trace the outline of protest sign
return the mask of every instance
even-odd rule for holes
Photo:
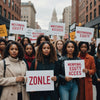
[[[74,78],[78,78],[85,77],[85,73],[83,73],[83,69],[85,69],[85,67],[84,60],[72,60],[68,61],[68,60],[64,62],[65,66],[65,76]]]
[[[71,32],[70,35],[70,40],[74,41],[75,37],[75,32]]]
[[[64,36],[65,32],[65,23],[49,23],[49,35],[53,35]]]
[[[41,71],[28,71],[26,72],[26,76],[28,79],[27,78],[26,90],[27,92],[32,91],[54,91],[54,81],[50,80],[52,79],[50,78],[54,76],[54,71],[52,70],[45,70],[47,71],[43,70]]]
[[[47,32],[47,30],[35,29],[27,28],[25,33],[25,37],[31,38],[30,39],[32,43],[36,43],[37,37],[40,35],[45,35]]]
[[[23,21],[20,21],[10,20],[10,28],[9,33],[16,34],[18,34],[25,35],[26,27],[27,27],[27,23]]]
[[[80,27],[76,27],[75,40],[78,41],[91,42],[92,37],[93,39],[94,32],[94,28]]]
[[[100,42],[100,38],[97,38],[96,41],[96,45],[97,47]]]
[[[0,37],[7,36],[7,34],[6,25],[0,25]]]

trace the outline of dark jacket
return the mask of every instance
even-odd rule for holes
[[[54,76],[56,76],[58,80],[59,70],[59,64],[56,60],[54,63],[49,63],[49,58],[48,57],[44,57],[44,65],[43,63],[38,61],[37,64],[37,69],[35,70],[54,70]],[[55,90],[53,91],[42,91],[37,93],[40,95],[45,95],[43,96],[50,95],[52,96],[52,100],[56,100],[55,97],[56,99],[55,95],[58,96],[55,94]],[[30,70],[34,70],[35,68],[35,59],[32,63],[31,68]],[[55,83],[56,83],[56,82],[55,81]]]
[[[58,60],[61,56],[58,51],[59,50],[56,50],[57,54],[57,55]]]
[[[69,58],[66,56],[61,56],[63,57],[59,58],[59,61],[58,59],[60,66],[60,70],[59,79],[59,83],[63,85],[66,84],[67,81],[65,79],[65,72],[64,61],[67,60],[79,60],[81,59],[77,57],[75,58]],[[74,80],[78,83],[79,83],[78,80],[79,79],[74,78],[76,79],[72,79]]]
[[[100,58],[99,60],[97,56],[94,57],[95,61],[96,69],[96,74],[95,72],[96,79],[99,78],[100,78]]]

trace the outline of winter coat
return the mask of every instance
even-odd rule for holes
[[[78,100],[93,100],[93,92],[92,85],[92,81],[91,74],[92,76],[95,72],[96,71],[94,58],[90,55],[87,53],[84,60],[85,60],[85,68],[88,69],[89,72],[87,73],[85,78],[79,79],[79,85],[80,83],[79,87],[78,98]],[[80,59],[81,57],[81,55],[79,54]]]
[[[24,61],[22,60],[17,60],[9,56],[10,57],[5,58],[6,69],[5,76],[6,77],[3,77],[4,71],[4,64],[3,60],[1,61],[0,62],[0,85],[3,86],[2,95],[1,93],[1,98],[0,100],[18,100],[18,83],[16,81],[16,77],[18,77],[17,73],[19,73],[19,72],[20,70],[20,76],[25,76],[27,68],[26,69],[26,65]],[[22,90],[21,88],[22,96],[23,100],[29,100],[29,97],[27,93],[26,92],[25,83],[21,83]],[[19,71],[18,70],[18,65],[20,66],[19,69]]]

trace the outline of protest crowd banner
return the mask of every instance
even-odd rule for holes
[[[65,34],[65,23],[49,23],[49,34],[51,35],[64,36]]]
[[[54,81],[50,80],[52,79],[50,78],[54,76],[54,74],[53,70],[48,70],[50,71],[27,71],[26,74],[27,79],[28,77],[26,89],[27,92],[32,91],[53,91],[54,89]]]
[[[37,37],[40,35],[45,35],[47,32],[47,30],[45,30],[37,29],[27,28],[25,33],[25,37],[31,38],[30,39],[32,43],[36,43]]]
[[[9,33],[14,34],[18,34],[25,35],[25,33],[27,26],[27,22],[21,21],[10,20],[10,28]]]
[[[65,75],[68,77],[76,78],[80,78],[85,77],[85,73],[83,73],[83,69],[85,68],[84,60],[73,60],[69,61],[65,61]]]
[[[78,41],[91,42],[92,37],[93,39],[94,32],[94,28],[80,27],[76,27],[75,40]]]

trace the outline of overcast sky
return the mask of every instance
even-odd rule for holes
[[[71,0],[21,0],[21,2],[26,2],[31,1],[33,3],[36,10],[36,21],[38,22],[42,29],[48,29],[49,23],[51,20],[52,14],[54,7],[56,9],[58,21],[60,19],[62,19],[62,15],[63,11],[64,8],[70,6],[71,4]]]

